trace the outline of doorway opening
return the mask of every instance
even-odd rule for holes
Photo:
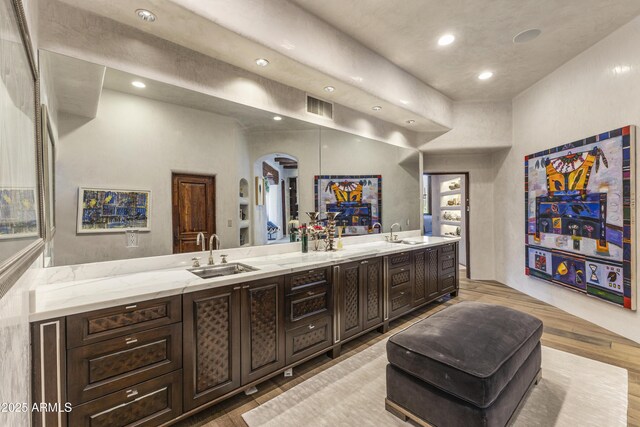
[[[216,232],[215,203],[215,176],[176,173],[172,173],[172,217],[173,239],[173,253],[180,253],[200,251],[201,247],[196,244],[197,235],[201,232],[205,235],[205,243],[209,237]]]
[[[469,231],[470,221],[469,196],[469,172],[454,173],[446,173],[424,173],[423,178],[423,233],[428,236],[455,236],[460,237],[459,250],[459,265],[461,272],[470,279],[470,235]]]
[[[290,155],[279,153],[274,153],[262,157],[255,163],[254,168],[264,181],[264,206],[256,206],[256,217],[259,221],[255,237],[256,244],[273,244],[289,242],[296,237],[296,233],[292,236],[290,230],[293,221],[298,220],[298,159]]]

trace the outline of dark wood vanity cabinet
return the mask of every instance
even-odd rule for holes
[[[245,283],[214,288],[32,323],[33,401],[63,405],[67,401],[74,407],[70,413],[47,412],[33,415],[34,426],[152,426],[161,425],[227,397],[318,354],[332,350],[334,355],[339,354],[342,343],[447,294],[456,295],[459,289],[457,242],[414,250]]]
[[[369,328],[380,325],[383,321],[383,305],[384,301],[383,286],[383,258],[372,258],[367,260],[359,261],[341,265],[339,275],[339,316],[340,338],[343,341]]]
[[[459,288],[457,241],[447,244],[411,251],[389,256],[388,261],[388,302],[389,318],[393,319],[429,302],[448,294],[455,294]]]

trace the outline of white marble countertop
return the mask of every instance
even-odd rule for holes
[[[334,252],[292,252],[256,257],[239,258],[229,257],[229,262],[238,262],[257,269],[251,272],[207,279],[203,279],[190,272],[183,266],[117,275],[109,275],[78,280],[60,281],[53,283],[42,282],[31,287],[30,300],[31,308],[30,321],[37,321],[125,304],[240,283],[316,268],[324,267],[371,257],[380,256],[458,241],[458,237],[434,237],[424,236],[403,239],[413,244],[393,243],[382,241],[346,245],[342,250]]]

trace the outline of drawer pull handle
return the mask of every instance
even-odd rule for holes
[[[308,274],[312,274],[316,271],[314,270],[310,270],[309,269]]]
[[[134,309],[137,308],[137,304],[133,304],[135,305],[130,305],[125,307],[126,310]]]
[[[308,326],[308,329],[311,330],[315,328],[315,325],[312,324]]]
[[[406,270],[403,268],[399,270],[402,272],[403,272]]]
[[[246,285],[241,288],[245,289],[248,289],[250,286],[251,285]]]
[[[307,294],[307,295],[311,296],[315,294],[316,293],[312,291],[308,291]]]
[[[126,391],[126,397],[129,398],[133,397],[137,395],[138,395],[138,391],[134,389],[131,389]]]
[[[404,292],[400,292],[400,295],[404,295],[406,293]]]
[[[239,286],[235,287],[234,286],[233,290],[239,290],[242,288]]]
[[[361,264],[368,264],[368,261],[362,261]]]
[[[128,345],[133,344],[138,342],[138,339],[136,338],[127,338],[126,337],[125,342]]]

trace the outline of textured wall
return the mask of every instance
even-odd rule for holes
[[[512,108],[510,100],[503,102],[457,102],[453,104],[453,129],[445,134],[426,143],[420,149],[427,153],[458,152],[470,153],[474,151],[478,152],[503,149],[511,146],[512,132]]]
[[[620,334],[640,342],[640,313],[622,309],[542,281],[531,279],[524,275],[524,220],[523,157],[528,154],[627,125],[640,125],[640,50],[637,45],[640,38],[640,16],[579,55],[515,98],[513,102],[513,147],[509,152],[495,154],[497,171],[495,193],[496,268],[497,279],[517,289]],[[640,247],[637,233],[635,238],[636,250]]]

